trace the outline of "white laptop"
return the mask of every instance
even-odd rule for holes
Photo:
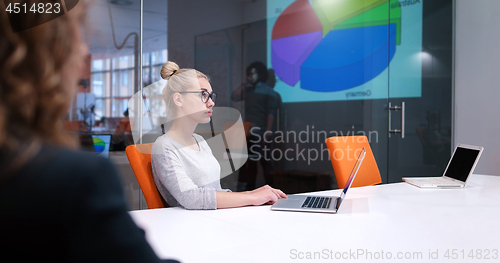
[[[286,198],[279,199],[271,208],[272,210],[291,211],[316,212],[329,213],[337,213],[338,210],[359,169],[364,158],[366,154],[365,148],[362,148],[361,152],[358,157],[340,197],[334,196],[322,196],[300,195],[290,195]]]
[[[462,188],[466,186],[469,177],[473,172],[483,150],[483,147],[458,144],[444,172],[443,176],[439,177],[405,178],[401,178],[406,182],[415,186],[423,188]]]

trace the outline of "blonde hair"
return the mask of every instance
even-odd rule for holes
[[[167,61],[162,67],[160,73],[162,78],[168,80],[168,82],[162,92],[163,98],[167,106],[167,110],[170,112],[175,112],[175,107],[173,101],[173,95],[176,93],[186,91],[189,87],[193,80],[193,74],[187,73],[190,71],[195,71],[197,79],[204,79],[210,82],[210,78],[206,75],[198,70],[186,68],[182,70],[175,62]]]

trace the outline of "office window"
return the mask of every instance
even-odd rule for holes
[[[128,101],[135,93],[134,88],[134,84],[136,72],[134,66],[135,60],[135,56],[132,55],[128,56],[122,56],[114,58],[98,59],[93,60],[91,64],[91,75],[92,93],[96,96],[95,110],[95,119],[99,121],[103,117],[125,117],[124,114],[128,107]],[[160,72],[162,66],[167,60],[167,50],[155,51],[143,54],[143,81],[145,87],[161,79]],[[158,116],[167,113],[161,109],[161,102],[155,102],[151,103],[148,99],[147,106],[154,106],[156,109],[152,115]]]

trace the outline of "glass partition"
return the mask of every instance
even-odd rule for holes
[[[112,1],[97,0],[90,12],[92,32],[89,86],[82,88],[94,104],[75,100],[70,120],[80,123],[77,134],[111,134],[110,157],[123,169],[129,199],[134,209],[139,205],[139,189],[123,151],[126,146],[137,143],[128,119],[130,115],[129,100],[135,94],[145,102],[142,111],[145,138],[150,142],[160,135],[160,125],[166,123],[166,108],[161,96],[162,87],[155,85],[160,79],[160,69],[167,60],[175,61],[181,68],[196,68],[210,77],[213,89],[218,94],[216,107],[237,109],[244,125],[248,156],[247,162],[221,181],[223,187],[234,191],[249,190],[267,183],[288,193],[306,192],[338,188],[325,139],[334,136],[366,136],[378,166],[383,183],[400,182],[402,177],[440,175],[451,153],[452,41],[452,0],[399,1],[395,0],[256,0],[192,0],[178,1],[144,0],[144,19],[142,79],[145,94],[138,94],[138,52],[140,15],[140,0]]]
[[[84,146],[84,150],[92,151],[99,155],[109,159],[119,168],[123,181],[128,203],[132,209],[139,209],[141,201],[140,189],[124,151],[126,147],[134,143],[129,118],[128,101],[139,89],[137,76],[139,71],[140,16],[141,12],[140,0],[121,1],[105,0],[95,0],[91,6],[88,14],[89,18],[89,42],[90,58],[88,67],[90,75],[82,81],[78,95],[73,104],[69,115],[67,127],[81,139],[83,145],[91,138],[94,143],[94,147]],[[143,81],[145,86],[160,79],[159,70],[167,60],[167,2],[162,0],[144,0],[144,7],[142,11],[144,15],[142,40],[143,46]],[[155,114],[161,114],[161,110],[150,110]],[[145,102],[150,107],[155,107],[149,102]]]

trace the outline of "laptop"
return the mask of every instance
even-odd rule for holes
[[[97,155],[102,157],[109,158],[109,154],[111,141],[111,135],[107,134],[108,135],[97,135],[93,134],[92,136],[94,148]]]
[[[362,148],[349,177],[345,186],[341,193],[340,197],[334,196],[325,196],[303,195],[290,195],[286,198],[279,199],[271,208],[272,210],[289,211],[317,212],[328,213],[337,213],[338,210],[357,173],[366,154],[365,148]]]
[[[412,185],[422,188],[462,188],[466,186],[469,177],[473,172],[483,150],[483,147],[458,144],[455,149],[453,154],[442,176],[441,177],[401,178],[406,182]]]
[[[82,150],[92,152],[99,156],[101,156],[107,158],[109,157],[110,146],[111,142],[111,136],[113,136],[109,134],[101,135],[91,134],[87,134],[85,135],[81,135],[79,136],[81,147]]]

